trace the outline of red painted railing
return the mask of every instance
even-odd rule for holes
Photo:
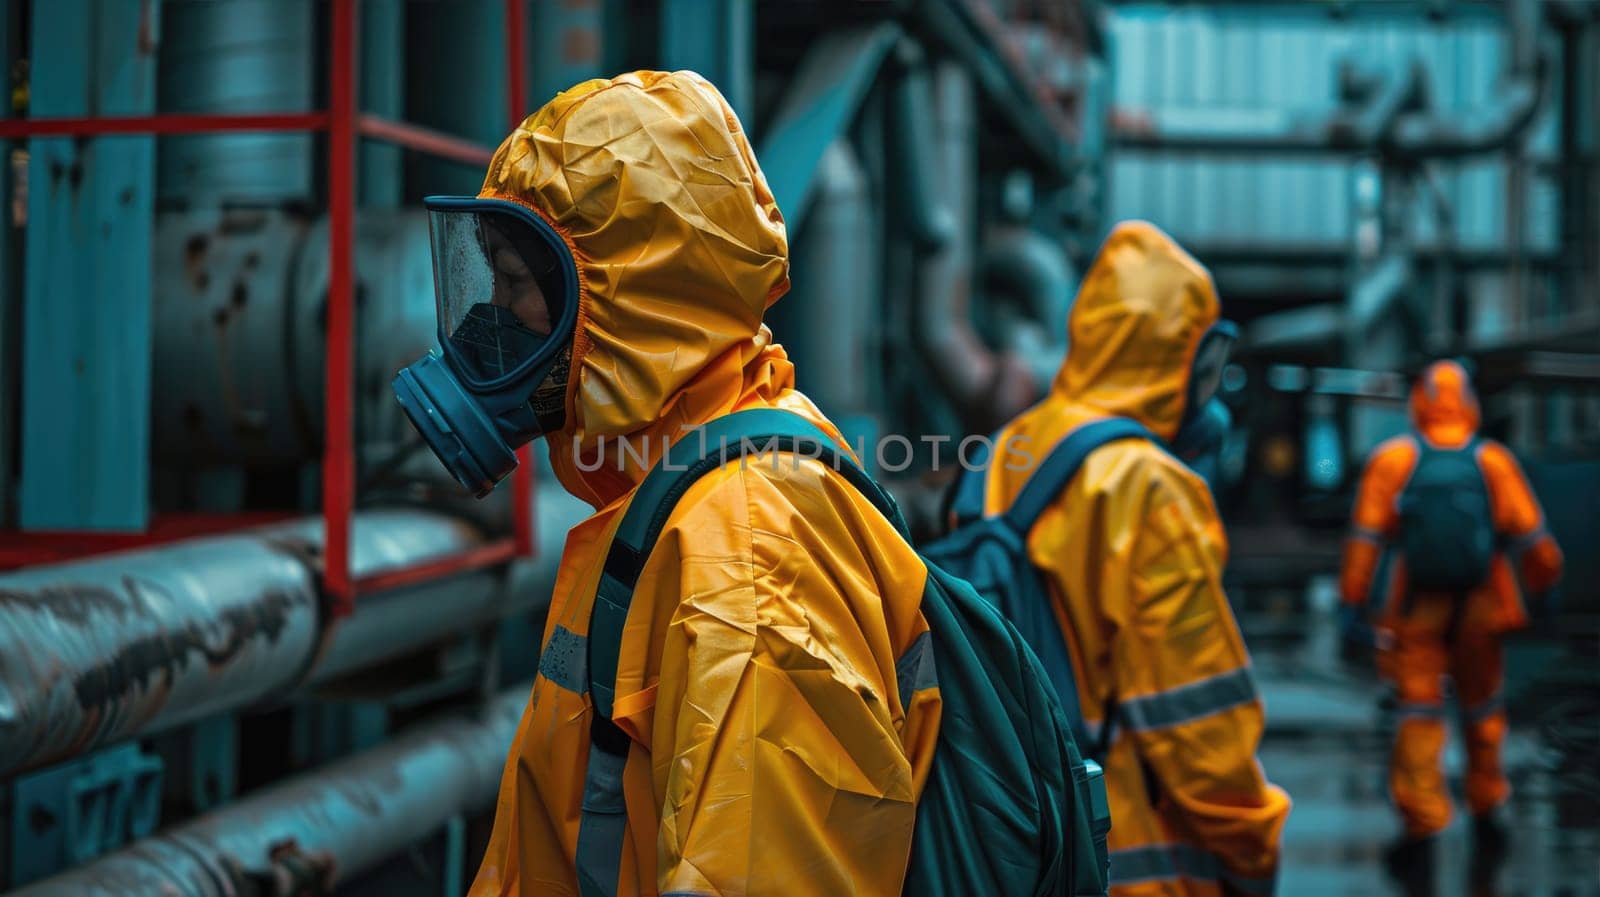
[[[513,536],[463,553],[357,579],[350,569],[351,526],[355,496],[355,452],[353,427],[354,315],[355,142],[358,136],[381,140],[420,152],[471,164],[488,165],[494,150],[433,130],[360,112],[356,96],[359,0],[331,0],[329,110],[272,114],[15,119],[0,121],[0,139],[67,136],[88,137],[121,134],[162,135],[238,132],[325,131],[328,135],[329,288],[325,378],[325,442],[322,466],[324,541],[324,584],[337,615],[349,614],[358,595],[533,555],[533,469],[529,446],[521,449],[513,484]],[[8,534],[3,566],[23,566],[172,540],[175,528],[153,525],[143,534],[93,532]],[[515,126],[526,112],[527,95],[524,33],[526,0],[505,0],[505,29],[510,124]],[[182,534],[213,532],[261,522],[257,515],[186,515]]]

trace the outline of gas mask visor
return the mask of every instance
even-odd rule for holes
[[[1237,325],[1227,320],[1219,320],[1201,337],[1191,367],[1183,419],[1172,441],[1173,449],[1188,456],[1197,457],[1214,447],[1212,440],[1226,431],[1226,427],[1216,429],[1215,413],[1219,410],[1214,404],[1228,360],[1239,333]]]
[[[1192,364],[1186,407],[1186,418],[1198,417],[1208,403],[1217,395],[1226,366],[1239,334],[1237,326],[1232,321],[1218,320],[1202,337]]]
[[[455,478],[480,498],[516,467],[515,449],[560,426],[565,378],[577,317],[578,283],[575,263],[564,240],[534,211],[511,201],[470,197],[429,197],[424,201],[429,214],[440,348],[401,370],[394,381],[395,395],[416,429]]]

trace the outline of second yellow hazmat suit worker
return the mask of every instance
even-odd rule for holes
[[[530,207],[568,241],[581,285],[562,430],[548,436],[551,461],[563,486],[598,509],[569,533],[554,589],[538,677],[504,771],[491,839],[471,895],[896,895],[902,888],[920,791],[938,738],[938,689],[919,691],[909,707],[898,690],[894,663],[928,627],[919,609],[927,570],[892,526],[842,476],[819,463],[730,465],[699,480],[677,503],[640,577],[621,643],[613,717],[632,742],[622,774],[626,824],[621,856],[588,856],[579,846],[592,712],[584,692],[587,622],[608,544],[632,491],[669,440],[733,410],[776,406],[799,414],[837,437],[832,425],[793,386],[794,368],[762,322],[763,312],[789,288],[785,223],[731,109],[711,85],[690,73],[641,72],[582,84],[558,96],[514,131],[491,162],[481,195]]]
[[[1266,781],[1254,755],[1263,727],[1263,710],[1250,678],[1249,659],[1221,585],[1227,542],[1205,483],[1163,448],[1146,439],[1111,442],[1090,453],[1075,477],[1027,535],[1028,556],[1048,580],[1075,669],[1080,705],[1091,729],[1104,725],[1107,708],[1114,707],[1111,740],[1104,764],[1113,822],[1110,834],[1112,894],[1124,897],[1270,893],[1277,868],[1279,833],[1290,808],[1286,794]],[[1087,273],[1070,316],[1070,351],[1046,398],[1003,429],[996,440],[1005,462],[990,466],[984,513],[1000,513],[1015,500],[1033,467],[1014,458],[1042,458],[1064,437],[1085,423],[1113,416],[1130,417],[1164,440],[1173,441],[1185,416],[1197,351],[1220,315],[1209,273],[1156,227],[1135,221],[1117,226]]]

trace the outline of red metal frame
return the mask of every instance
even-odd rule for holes
[[[353,374],[353,290],[355,113],[357,36],[356,0],[335,0],[331,5],[331,48],[328,139],[329,297],[325,340],[324,453],[322,475],[322,495],[324,526],[324,584],[333,598],[335,615],[342,616],[352,611],[355,592],[350,566],[350,541],[354,496]]]
[[[518,0],[505,0],[505,20],[507,72],[508,127],[516,128],[527,113],[527,85],[525,37],[524,4]],[[528,444],[517,450],[518,463],[513,482],[514,524],[513,536],[517,555],[528,556],[534,555],[535,536],[532,509],[534,483],[532,445]]]
[[[260,526],[292,519],[297,515],[287,512],[269,511],[232,514],[200,513],[176,513],[153,516],[143,532],[34,531],[0,546],[0,572],[43,563],[57,563],[93,555],[152,546],[243,528]]]
[[[469,164],[487,165],[493,157],[493,150],[472,142],[434,130],[369,114],[363,113],[356,116],[356,130],[362,136],[387,141],[427,154]]]
[[[0,139],[62,136],[84,137],[120,134],[163,135],[240,131],[261,132],[323,130],[328,127],[328,114],[324,112],[228,115],[177,114],[125,117],[47,118],[0,120]]]
[[[324,583],[337,616],[350,613],[357,594],[396,587],[465,570],[499,563],[533,553],[533,472],[530,446],[521,448],[513,485],[513,536],[465,552],[357,579],[350,570],[350,543],[355,494],[353,425],[355,145],[358,136],[387,141],[417,151],[472,164],[488,164],[493,150],[440,132],[359,112],[356,95],[359,0],[331,0],[329,111],[246,115],[174,115],[0,120],[0,139],[71,136],[86,137],[120,134],[163,135],[247,131],[324,131],[328,132],[329,240],[330,264],[326,353],[325,416],[326,441],[323,455]],[[30,533],[0,552],[0,568],[55,562],[90,554],[173,540],[281,519],[281,514],[175,515],[155,518],[145,533]],[[504,0],[510,119],[515,126],[526,110],[525,0]]]

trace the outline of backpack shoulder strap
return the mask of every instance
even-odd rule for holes
[[[621,636],[638,578],[676,503],[701,476],[749,456],[780,453],[815,459],[840,473],[905,535],[910,531],[893,498],[844,453],[824,431],[792,412],[767,407],[729,414],[709,423],[678,441],[646,476],[631,499],[608,551],[590,621],[588,678],[597,718],[611,719]]]
[[[961,472],[956,481],[945,516],[952,518],[955,526],[960,527],[983,517],[988,480],[992,465],[991,461],[999,435],[997,431],[974,454],[965,460],[971,466]]]
[[[629,503],[608,551],[591,613],[587,643],[587,685],[593,706],[590,727],[591,742],[585,780],[576,856],[580,897],[600,897],[614,893],[626,832],[626,805],[622,792],[622,779],[631,741],[613,720],[615,682],[623,630],[640,573],[677,501],[705,474],[748,456],[778,452],[814,458],[838,471],[905,535],[910,531],[892,498],[833,443],[829,435],[796,414],[776,409],[754,409],[721,417],[675,443],[641,483]]]
[[[1028,479],[1017,498],[1003,516],[1016,531],[1026,534],[1044,511],[1061,493],[1076,474],[1090,453],[1109,442],[1132,438],[1157,439],[1150,431],[1137,421],[1122,417],[1111,417],[1084,424],[1071,432],[1053,449]]]

